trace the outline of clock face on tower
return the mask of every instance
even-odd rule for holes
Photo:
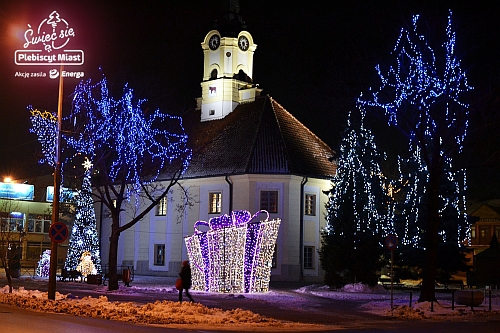
[[[238,45],[241,50],[244,51],[248,50],[249,46],[249,42],[246,36],[240,36],[238,40]]]
[[[211,50],[215,50],[219,47],[220,43],[220,39],[219,35],[214,35],[210,37],[209,42],[209,47]]]

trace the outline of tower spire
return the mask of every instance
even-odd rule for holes
[[[238,0],[229,0],[229,8],[227,2],[228,1],[223,1],[221,6],[222,12],[220,17],[214,21],[213,25],[213,29],[219,31],[223,37],[236,37],[241,31],[246,30],[246,24],[241,15],[239,15],[240,7]]]

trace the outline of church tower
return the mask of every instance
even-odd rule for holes
[[[261,91],[252,79],[253,71],[253,56],[257,46],[249,32],[245,30],[246,26],[242,18],[239,14],[239,1],[233,0],[230,4],[230,8],[221,19],[215,21],[213,29],[208,32],[201,44],[204,56],[204,67],[203,80],[201,84],[202,90],[202,97],[198,101],[198,107],[201,107],[201,121],[206,121],[224,118],[240,104],[254,101]]]

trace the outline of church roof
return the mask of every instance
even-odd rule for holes
[[[192,178],[240,174],[289,174],[321,178],[329,178],[335,174],[336,166],[331,160],[335,153],[331,148],[295,118],[270,96],[257,97],[255,101],[237,106],[234,111],[222,119],[200,122],[200,111],[190,111],[189,115],[183,117],[183,122],[189,138],[187,143],[193,151],[193,156],[190,166],[183,177]]]

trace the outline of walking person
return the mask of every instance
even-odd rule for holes
[[[190,289],[192,284],[191,277],[191,269],[189,263],[187,260],[182,262],[182,265],[181,270],[179,274],[180,277],[182,282],[182,286],[179,290],[179,302],[183,303],[182,302],[182,295],[184,289],[186,293],[191,302],[195,302],[194,301],[189,292],[189,288]]]

